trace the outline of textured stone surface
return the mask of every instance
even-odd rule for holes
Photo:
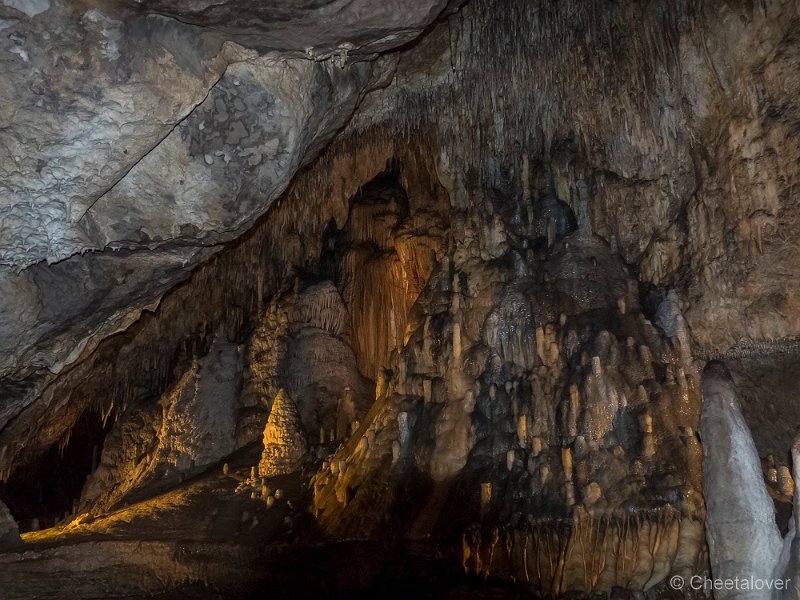
[[[205,356],[194,361],[172,389],[166,392],[157,406],[137,406],[121,415],[103,448],[97,469],[89,477],[81,495],[79,510],[100,513],[135,495],[147,494],[173,486],[179,481],[194,475],[229,455],[238,448],[235,437],[242,372],[242,356],[239,348],[217,335]]]
[[[405,346],[390,364],[391,374],[366,422],[328,461],[314,478],[315,505],[322,528],[339,537],[383,537],[405,532],[422,537],[434,534],[464,535],[464,568],[487,576],[524,578],[532,591],[557,595],[570,591],[606,593],[616,586],[648,592],[670,573],[690,574],[699,568],[702,545],[701,449],[695,435],[700,409],[699,379],[681,366],[692,352],[646,320],[638,303],[635,284],[615,254],[598,237],[579,233],[560,237],[528,263],[525,252],[510,246],[505,226],[464,227],[456,218],[452,223],[455,244],[418,299],[416,325],[408,334]],[[608,560],[599,563],[589,560],[601,548]],[[654,540],[670,539],[668,546]],[[405,510],[391,511],[399,503]]]
[[[741,413],[734,384],[724,365],[714,362],[705,367],[702,382],[704,402],[700,433],[704,448],[704,489],[708,512],[706,524],[712,572],[718,577],[729,580],[735,577],[769,580],[775,572],[782,546],[782,540],[775,522],[774,504],[766,491],[755,445]],[[715,598],[763,598],[763,590],[717,590]]]
[[[392,59],[359,62],[331,59],[329,50],[354,41],[353,47],[377,43],[367,54],[400,45],[419,33],[445,7],[443,2],[418,3],[394,22],[383,19],[393,9],[380,3],[333,3],[327,7],[287,6],[256,34],[266,37],[268,28],[276,35],[260,45],[263,55],[230,41],[218,28],[205,29],[157,14],[157,9],[132,12],[114,3],[86,10],[70,2],[3,4],[0,97],[0,238],[0,376],[16,380],[44,368],[56,373],[106,336],[124,328],[222,243],[240,235],[281,193],[299,167],[313,158],[350,116],[362,94],[392,73]],[[347,27],[330,30],[315,60],[293,51],[304,34],[316,38],[322,13],[329,19],[340,17]],[[231,6],[222,18],[238,13],[242,7]],[[179,6],[164,11],[176,17]],[[16,396],[8,401],[29,402]]]
[[[304,428],[297,408],[291,397],[283,390],[279,390],[273,401],[263,436],[264,449],[258,467],[258,474],[263,477],[270,477],[292,473],[300,468],[307,457],[307,443]]]
[[[374,395],[372,384],[358,373],[355,355],[349,342],[353,333],[349,315],[339,292],[332,282],[324,281],[300,290],[293,290],[273,299],[262,315],[258,326],[249,342],[249,366],[246,386],[243,395],[243,403],[254,407],[259,417],[265,416],[268,402],[282,389],[294,400],[302,420],[303,429],[309,440],[318,441],[322,429],[324,441],[330,441],[330,435],[337,427],[337,408],[348,390],[359,416],[366,412]],[[257,432],[251,432],[245,439],[262,439],[264,418],[257,420]]]
[[[798,106],[793,89],[797,86],[798,18],[796,2],[774,2],[763,10],[740,3],[710,2],[698,7],[682,2],[667,9],[631,3],[594,11],[587,5],[573,12],[566,4],[540,4],[527,10],[523,1],[504,11],[492,11],[492,0],[467,3],[460,17],[426,38],[404,58],[394,86],[371,96],[356,118],[360,127],[374,127],[376,120],[391,128],[398,120],[411,132],[419,132],[418,123],[439,123],[440,138],[454,143],[440,157],[440,176],[456,202],[467,202],[477,178],[502,194],[529,194],[536,206],[538,192],[552,193],[572,208],[579,223],[611,243],[644,282],[675,288],[699,356],[722,355],[736,345],[755,345],[800,335],[794,268],[800,261],[793,238],[798,227],[798,205],[795,195]],[[630,31],[623,41],[613,32]]]
[[[21,544],[18,526],[5,504],[0,501],[0,550],[7,550],[15,547]]]
[[[265,2],[249,0],[232,0],[221,2],[210,2],[206,0],[145,0],[139,3],[139,10],[175,16],[183,21],[222,31],[237,42],[259,48],[277,48],[299,52],[317,60],[336,54],[338,60],[346,60],[348,55],[358,57],[400,46],[414,39],[448,4],[448,0],[428,0],[410,3],[399,0],[269,0]]]

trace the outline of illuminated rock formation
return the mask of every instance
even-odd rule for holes
[[[630,278],[605,245],[595,239],[579,236],[563,238],[539,264],[527,263],[524,277],[513,277],[515,267],[489,266],[481,260],[448,261],[460,276],[444,270],[435,272],[416,309],[442,311],[436,301],[455,280],[480,293],[461,297],[458,315],[436,320],[446,332],[456,318],[475,325],[473,337],[462,338],[464,358],[453,354],[449,336],[429,326],[423,317],[393,367],[394,375],[367,428],[371,443],[343,445],[330,464],[348,464],[345,471],[319,473],[315,481],[315,506],[325,527],[340,536],[380,536],[387,524],[365,518],[367,504],[376,503],[375,490],[382,489],[381,506],[390,506],[406,478],[424,473],[440,485],[416,500],[418,511],[391,525],[399,530],[408,527],[421,537],[463,521],[480,523],[465,539],[465,568],[482,574],[522,579],[539,593],[558,595],[572,589],[596,594],[622,585],[645,591],[662,582],[669,573],[691,573],[700,566],[703,541],[701,479],[693,440],[700,408],[699,384],[695,376],[670,376],[682,363],[681,353],[639,313],[637,296],[630,294]],[[534,453],[518,435],[517,423],[523,415],[540,441]],[[398,454],[401,416],[411,431],[412,448]],[[446,382],[439,398],[426,399],[424,381],[434,379]],[[602,265],[603,280],[594,279],[595,265]],[[629,309],[622,315],[617,308],[623,296]],[[487,292],[489,282],[507,282]],[[418,528],[424,513],[429,529]],[[493,489],[490,500],[484,492],[488,485]],[[654,377],[654,366],[665,375]],[[619,340],[618,329],[629,336]],[[514,264],[510,257],[499,264]]]
[[[353,337],[350,315],[337,288],[331,281],[314,282],[306,287],[298,280],[292,283],[298,287],[277,295],[259,316],[259,323],[249,343],[249,357],[242,402],[253,417],[253,423],[241,422],[240,443],[251,441],[262,435],[266,408],[263,400],[274,397],[281,388],[295,401],[309,440],[317,439],[321,428],[327,441],[331,431],[339,432],[338,414],[340,403],[346,396],[352,404],[352,419],[366,412],[373,395],[371,383],[359,374],[351,341]],[[349,424],[347,430],[335,435],[337,440],[349,434]]]
[[[291,397],[283,390],[279,390],[273,401],[263,436],[263,443],[264,447],[258,467],[258,474],[263,477],[269,477],[291,473],[299,469],[302,465],[307,456],[307,445],[305,431],[295,404]]]
[[[162,396],[158,410],[145,406],[134,407],[120,418],[103,449],[97,468],[89,477],[82,493],[80,509],[96,512],[110,508],[131,494],[148,494],[150,488],[161,489],[196,474],[236,450],[235,432],[238,413],[238,397],[242,368],[239,348],[216,335],[206,356],[193,362],[174,387]]]

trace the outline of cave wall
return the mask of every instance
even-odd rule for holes
[[[2,37],[1,131],[0,246],[0,372],[3,394],[0,423],[7,423],[33,402],[65,367],[87,358],[104,339],[123,331],[226,243],[242,235],[286,188],[297,170],[315,158],[350,116],[365,92],[390,81],[395,59],[382,53],[412,40],[449,5],[444,1],[422,2],[386,21],[393,7],[373,1],[292,3],[280,9],[278,22],[252,22],[248,31],[221,29],[215,19],[229,20],[244,8],[235,2],[217,5],[205,23],[174,17],[174,7],[100,2],[92,6],[70,0],[10,0],[0,6]],[[319,25],[335,18],[340,26],[335,32]]]
[[[476,185],[535,198],[536,192],[549,190],[572,207],[582,225],[614,246],[642,281],[677,289],[700,356],[723,354],[735,345],[750,346],[797,336],[791,267],[797,259],[791,240],[797,212],[794,190],[797,111],[790,72],[796,56],[797,6],[789,1],[759,6],[745,2],[678,3],[668,6],[650,2],[560,4],[512,2],[497,12],[489,1],[471,3],[420,43],[426,47],[407,54],[392,87],[370,96],[349,127],[364,132],[376,122],[391,123],[413,139],[427,123],[437,129],[442,179],[460,207],[466,204]]]

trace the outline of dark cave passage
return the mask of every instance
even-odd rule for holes
[[[112,427],[114,419],[110,415],[104,420],[100,413],[88,408],[75,422],[63,447],[58,443],[54,444],[33,464],[22,466],[14,472],[8,480],[0,483],[0,500],[5,503],[19,524],[20,533],[53,526],[73,512],[87,478],[96,467],[100,457],[105,437]]]

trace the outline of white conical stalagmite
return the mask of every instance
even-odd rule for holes
[[[282,388],[276,396],[264,431],[264,448],[259,466],[259,474],[266,477],[291,473],[299,469],[306,455],[307,449],[306,437],[296,405]]]
[[[715,578],[732,581],[735,577],[766,581],[772,580],[779,565],[783,542],[775,520],[774,504],[764,485],[759,456],[749,429],[740,410],[735,384],[726,367],[717,361],[711,361],[704,369],[702,377],[703,406],[700,433],[704,448],[704,494],[707,506],[706,528],[709,545],[711,572]],[[771,597],[757,591],[735,590],[715,590],[715,599],[758,599]]]

